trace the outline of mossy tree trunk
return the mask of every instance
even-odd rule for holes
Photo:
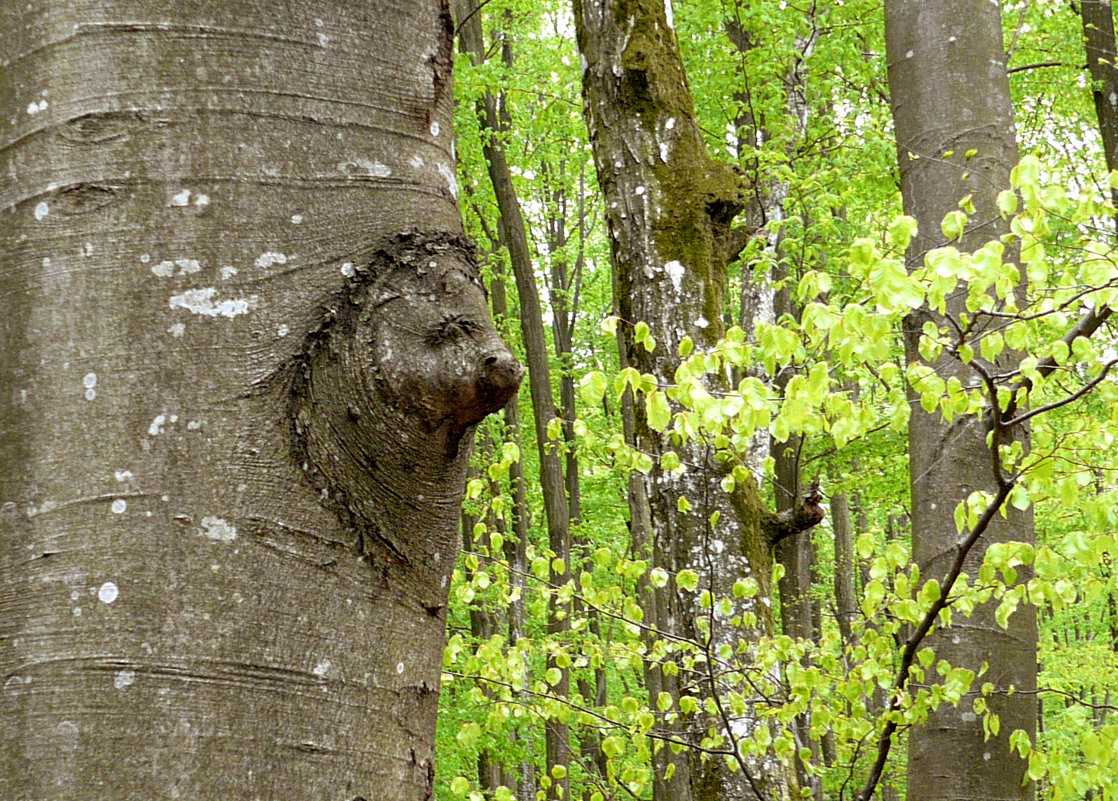
[[[575,0],[576,33],[583,60],[584,108],[604,202],[613,263],[624,363],[653,376],[660,386],[674,384],[681,338],[690,334],[698,348],[710,348],[721,338],[727,264],[745,240],[730,223],[745,206],[747,183],[737,169],[709,158],[699,133],[676,38],[666,5],[658,0]],[[688,568],[700,574],[700,588],[728,598],[733,581],[749,575],[757,581],[763,594],[740,608],[756,624],[733,628],[699,607],[696,594],[679,591],[671,581],[643,606],[656,616],[648,622],[666,634],[689,639],[699,646],[696,671],[689,679],[651,663],[649,687],[678,699],[683,681],[694,681],[690,691],[718,701],[732,680],[708,656],[717,646],[770,633],[771,543],[761,526],[767,515],[752,480],[739,483],[732,496],[719,486],[727,468],[714,462],[712,447],[699,441],[672,440],[649,427],[641,397],[633,404],[632,443],[654,459],[650,475],[634,477],[630,491],[634,535],[650,535],[653,564],[673,574]],[[657,800],[780,797],[795,782],[785,769],[744,763],[745,770],[729,771],[726,758],[701,759],[697,750],[675,754],[665,745],[654,755],[654,796]],[[670,741],[694,743],[710,731],[721,736],[729,751],[759,723],[751,713],[734,718],[717,715],[658,721],[656,736]],[[657,345],[650,351],[632,340],[637,322],[647,323]],[[660,469],[660,456],[673,449],[687,468],[681,472]],[[709,524],[714,512],[720,515],[717,525]]]
[[[449,577],[458,551],[457,520],[474,424],[514,394],[522,371],[493,331],[473,257],[462,239],[450,129],[452,22],[439,0],[408,3],[77,2],[0,5],[0,96],[6,109],[0,129],[0,498],[0,726],[0,798],[138,798],[431,799],[435,724]]]

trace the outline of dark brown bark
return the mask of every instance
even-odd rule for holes
[[[890,90],[905,211],[917,219],[920,229],[907,254],[912,267],[921,264],[928,249],[949,244],[940,233],[940,221],[969,194],[976,209],[959,247],[970,250],[996,238],[1009,227],[997,212],[996,195],[1009,186],[1009,172],[1017,159],[1013,112],[1006,73],[999,8],[983,0],[889,0],[885,5],[885,26]],[[1029,693],[1036,687],[1036,623],[1032,607],[1023,607],[1011,618],[1008,632],[995,622],[993,604],[978,608],[965,624],[932,633],[927,644],[952,665],[978,670],[985,663],[991,667],[984,678],[1005,694],[1012,686],[1023,693],[995,696],[991,706],[1001,717],[1000,736],[985,741],[981,720],[972,713],[969,697],[957,707],[942,707],[909,733],[908,796],[912,800],[961,798],[1026,799],[1033,796],[1033,785],[1021,782],[1026,764],[1008,748],[1008,735],[1016,729],[1035,732],[1035,706]],[[914,557],[923,577],[943,577],[959,552],[952,512],[975,489],[1004,496],[1004,480],[987,445],[988,426],[978,417],[959,418],[947,425],[937,415],[924,413],[914,399],[909,436]],[[968,554],[965,571],[974,576],[989,543],[1008,540],[1034,542],[1032,514],[1009,509],[1008,519],[996,518]],[[926,321],[947,324],[929,309],[920,309],[906,320],[905,349],[908,362],[918,361],[921,327]],[[972,368],[946,355],[931,365],[943,379],[956,375],[966,386],[978,379]],[[964,300],[950,300],[946,313],[958,319]]]
[[[53,3],[0,6],[0,93],[5,109],[0,136],[0,469],[0,798],[138,798],[431,799],[434,731],[449,577],[458,551],[458,510],[473,423],[511,396],[520,372],[492,330],[470,252],[461,245],[451,140],[451,25],[439,2],[294,5],[230,2],[218,4]]]

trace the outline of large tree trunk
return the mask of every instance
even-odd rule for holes
[[[605,204],[623,342],[623,362],[653,376],[660,387],[674,383],[682,336],[690,333],[699,349],[713,346],[721,336],[727,260],[736,254],[730,223],[744,206],[746,185],[739,172],[708,157],[698,130],[677,43],[664,3],[657,0],[575,1],[577,41],[584,61],[583,84],[584,107]],[[688,568],[700,574],[700,588],[728,599],[735,579],[751,575],[758,583],[766,603],[751,598],[736,610],[755,614],[756,626],[734,627],[699,607],[696,595],[680,591],[673,582],[661,588],[647,608],[657,616],[649,622],[670,636],[687,638],[709,650],[772,631],[772,620],[766,605],[771,589],[771,544],[761,525],[766,516],[751,477],[739,483],[731,496],[718,485],[726,469],[713,461],[713,448],[699,440],[672,442],[651,427],[640,400],[634,404],[632,441],[654,459],[650,476],[636,476],[630,490],[634,535],[650,532],[653,563],[673,574]],[[688,765],[663,747],[654,758],[654,799],[664,800],[778,797],[795,782],[783,769],[741,758],[737,741],[761,724],[749,714],[732,719],[724,713],[681,721],[660,717],[656,734],[680,742],[694,741],[709,729],[725,738],[726,756],[707,760],[692,751]],[[692,690],[718,706],[732,689],[707,653],[708,662],[700,658]],[[678,699],[680,677],[652,670],[652,686]],[[633,340],[634,325],[647,323],[657,345],[651,351]],[[660,456],[671,449],[677,452],[684,471],[661,469]],[[709,524],[714,512],[720,515],[718,526]],[[700,617],[710,633],[702,633]]]
[[[884,7],[890,93],[896,131],[904,208],[920,225],[907,255],[912,267],[920,265],[927,250],[948,244],[939,227],[945,214],[958,209],[961,198],[970,194],[976,211],[958,248],[971,251],[1004,233],[1009,225],[997,214],[997,192],[1009,187],[1009,173],[1017,158],[1013,113],[1006,71],[999,8],[985,0],[888,0]],[[908,799],[1030,799],[1033,785],[1021,782],[1026,764],[1008,748],[1008,735],[1017,729],[1035,731],[1036,629],[1034,608],[1024,605],[1011,617],[1008,631],[996,624],[992,604],[979,607],[969,619],[956,618],[954,626],[928,638],[938,657],[976,671],[988,663],[989,671],[981,680],[993,682],[999,693],[991,698],[991,708],[1000,715],[1000,736],[985,740],[981,720],[973,714],[969,697],[957,707],[943,707],[909,733]],[[976,490],[995,491],[998,487],[984,421],[976,416],[959,418],[949,424],[914,403],[909,432],[913,552],[922,577],[942,578],[954,556],[958,535],[952,518],[956,505]],[[1007,519],[997,517],[969,555],[964,571],[974,577],[989,543],[1006,540],[1035,541],[1032,514],[1010,508]],[[907,319],[905,345],[908,362],[920,361],[919,338],[925,321],[945,325],[944,319],[925,307]],[[967,386],[978,379],[972,369],[946,354],[931,365],[943,379],[956,375]],[[957,319],[965,309],[965,291],[948,303],[946,313]],[[1005,696],[1011,686],[1022,692]]]
[[[522,372],[492,329],[473,259],[461,238],[450,131],[452,23],[440,2],[266,4],[227,2],[3,4],[0,8],[0,89],[8,111],[0,125],[0,210],[0,505],[0,673],[3,677],[0,798],[138,798],[431,799],[434,731],[449,575],[458,549],[456,524],[473,424],[511,397]]]

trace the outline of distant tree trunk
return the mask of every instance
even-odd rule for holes
[[[7,112],[0,124],[0,254],[0,673],[6,678],[0,708],[0,796],[7,799],[188,798],[197,801],[255,798],[425,801],[433,797],[433,750],[449,578],[458,552],[459,509],[474,424],[512,397],[522,372],[493,330],[471,251],[462,240],[451,138],[452,22],[445,6],[433,0],[404,3],[189,3],[75,2],[0,5],[0,55]]]
[[[547,522],[549,547],[555,555],[552,564],[561,564],[562,570],[552,570],[551,584],[564,584],[570,576],[570,515],[559,451],[547,436],[548,423],[557,416],[551,387],[550,370],[543,319],[525,224],[505,153],[496,137],[501,130],[495,98],[487,93],[479,109],[479,121],[487,133],[483,150],[500,214],[501,239],[508,249],[519,300],[521,333],[528,366],[529,385],[540,465],[540,480]],[[547,793],[549,801],[569,798],[569,767],[570,757],[569,726],[557,718],[545,723],[546,761],[549,783]],[[479,62],[485,59],[481,13],[473,0],[468,0],[458,17],[462,22],[459,33],[463,48]],[[570,630],[569,604],[560,601],[557,594],[552,594],[549,601],[548,634],[560,637]],[[560,699],[568,699],[570,690],[569,668],[559,668],[551,656],[547,667],[559,670],[560,680],[552,686],[551,692]],[[559,768],[560,779],[553,776],[554,768]]]
[[[960,244],[961,249],[975,249],[1008,230],[995,205],[998,192],[1009,187],[1009,173],[1017,159],[1013,112],[1006,71],[999,7],[984,0],[886,0],[885,23],[889,82],[905,211],[919,222],[919,233],[908,249],[910,266],[920,265],[927,250],[948,244],[940,232],[940,222],[968,194],[977,209]],[[1017,729],[1035,733],[1036,625],[1033,607],[1023,605],[1010,620],[1008,632],[995,623],[992,603],[945,631],[935,631],[928,641],[940,659],[974,670],[990,665],[984,681],[992,681],[1002,694],[1014,687],[1023,693],[993,695],[990,706],[1000,715],[1000,736],[985,741],[981,720],[973,714],[969,697],[957,707],[942,707],[909,733],[908,798],[913,801],[967,798],[1030,799],[1034,785],[1023,781],[1025,763],[1008,748],[1008,735]],[[909,430],[913,552],[922,577],[940,578],[953,558],[957,536],[952,514],[957,504],[976,490],[995,491],[998,487],[983,420],[977,416],[958,418],[948,425],[936,414],[925,414],[915,403]],[[997,518],[970,554],[964,570],[975,576],[989,542],[1007,540],[1035,542],[1032,514],[1009,508],[1008,519]],[[905,349],[909,363],[921,360],[918,345],[923,323],[947,324],[929,308],[916,310],[906,321]],[[943,379],[956,375],[966,386],[977,377],[971,368],[945,354],[931,365]],[[964,311],[965,293],[948,302],[947,314],[958,318]]]
[[[673,383],[681,338],[690,332],[699,348],[711,347],[721,336],[727,264],[744,242],[729,225],[744,206],[746,183],[738,171],[709,158],[699,134],[675,35],[661,0],[608,0],[591,3],[574,0],[576,32],[584,62],[583,85],[584,108],[605,204],[623,342],[623,362],[652,375],[661,386]],[[714,463],[711,447],[699,442],[671,443],[650,427],[641,400],[635,398],[632,425],[634,446],[653,457],[652,473],[634,478],[630,485],[634,538],[647,525],[654,564],[672,573],[691,568],[701,575],[701,588],[727,598],[734,580],[746,574],[756,579],[766,600],[771,595],[771,541],[761,525],[766,515],[752,479],[740,483],[730,496],[719,487],[725,468]],[[730,771],[724,758],[704,760],[692,752],[687,771],[665,746],[654,759],[655,799],[702,800],[784,794],[795,782],[782,768],[736,763],[746,770]],[[697,599],[669,584],[656,592],[654,625],[666,634],[686,637],[709,648],[773,630],[767,606],[753,598],[747,610],[756,614],[757,626],[732,629],[698,606]],[[689,730],[701,732],[712,726],[724,736],[734,763],[738,739],[759,723],[748,715],[726,723],[717,716],[684,721]],[[703,668],[699,693],[718,705],[725,689],[712,662]],[[633,325],[646,322],[657,342],[652,352],[632,340]],[[653,670],[654,686],[678,699],[678,678]],[[686,742],[692,735],[661,717],[658,734]],[[659,457],[673,449],[687,469],[681,473],[660,468]],[[712,626],[709,638],[699,633],[699,617]],[[710,526],[710,514],[720,512],[720,526]],[[678,502],[683,496],[691,506],[690,512]]]

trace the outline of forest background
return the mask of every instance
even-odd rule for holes
[[[918,231],[908,197],[903,209],[898,158],[946,163],[966,182],[985,154],[966,146],[920,153],[898,150],[891,101],[907,89],[889,77],[881,2],[704,2],[617,5],[631,42],[653,29],[675,31],[694,120],[710,161],[747,187],[727,210],[725,271],[694,305],[660,300],[663,323],[627,316],[626,296],[641,280],[610,264],[624,248],[625,204],[600,183],[606,127],[584,78],[594,73],[582,4],[497,1],[457,9],[456,129],[461,208],[483,261],[494,317],[531,372],[517,404],[481,427],[462,517],[463,553],[452,583],[438,740],[437,798],[730,798],[731,774],[749,779],[741,797],[938,797],[907,761],[918,760],[908,735],[942,705],[978,732],[977,746],[928,756],[934,774],[971,775],[1007,754],[1017,798],[1118,798],[1118,730],[1112,688],[1118,666],[1118,590],[1111,566],[1116,543],[1114,350],[1107,320],[1116,279],[1108,107],[1113,114],[1113,28],[1109,3],[1002,2],[998,52],[952,81],[986,81],[983,64],[999,60],[1011,87],[1020,164],[995,188],[993,214],[960,190],[949,212],[919,234],[939,239],[904,258]],[[956,527],[948,533],[967,555],[992,518],[1035,514],[1035,536],[1008,536],[954,573],[913,556],[910,419],[1028,419],[1030,436],[1000,440],[991,422],[979,447],[991,449],[997,480],[945,501]],[[946,659],[925,638],[932,622],[966,630],[972,609],[989,609],[994,624],[1012,633],[1014,622],[1035,613],[1036,687],[1001,683],[996,659]],[[756,479],[770,516],[773,569],[741,567],[732,521],[685,476],[715,469],[718,490],[731,498]],[[678,517],[700,519],[693,563],[658,542],[656,488],[667,486]],[[1036,711],[1036,732],[1003,726],[997,703],[1012,696]],[[656,280],[681,292],[686,268],[665,258]],[[663,607],[691,611],[691,627],[669,628]],[[642,52],[651,75],[670,70],[653,46]],[[917,27],[913,35],[948,46],[947,31]],[[906,357],[916,309],[941,315],[917,328]],[[949,125],[964,109],[947,104],[933,111]],[[925,3],[964,17],[966,3]],[[632,364],[659,351],[670,366]],[[632,116],[656,116],[653,100]]]

